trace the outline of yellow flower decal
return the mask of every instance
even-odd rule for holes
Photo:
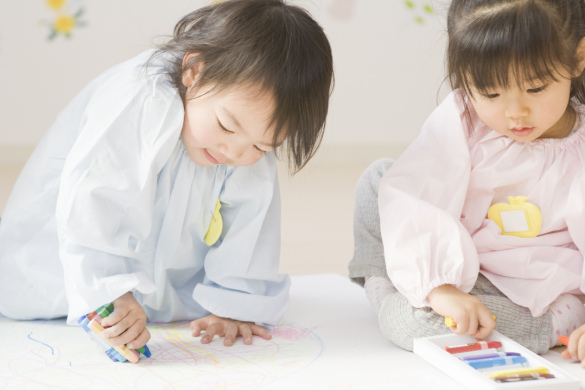
[[[54,23],[54,30],[58,33],[69,35],[71,31],[75,25],[75,18],[69,15],[61,15],[59,16],[58,16]]]
[[[45,0],[45,2],[49,8],[55,12],[55,16],[50,21],[46,20],[40,22],[49,28],[49,34],[48,39],[51,40],[55,39],[58,35],[62,35],[68,38],[70,37],[73,30],[79,27],[85,26],[85,22],[80,19],[85,11],[83,7],[78,8],[74,14],[72,8],[73,6],[65,0]]]
[[[66,0],[45,0],[48,7],[54,10],[59,10],[63,8],[66,2]]]

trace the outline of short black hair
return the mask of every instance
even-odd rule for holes
[[[334,81],[331,47],[323,30],[307,11],[299,7],[286,4],[283,0],[231,0],[204,7],[185,16],[175,27],[173,37],[153,54],[171,53],[162,57],[170,60],[169,72],[182,97],[185,98],[185,89],[182,83],[183,72],[200,62],[206,63],[199,75],[198,87],[211,83],[220,89],[234,84],[257,83],[265,90],[272,93],[275,103],[272,121],[275,131],[273,141],[274,146],[284,136],[290,170],[296,172],[304,167],[317,150],[322,140],[330,97]],[[199,53],[183,66],[183,58],[186,53]]]

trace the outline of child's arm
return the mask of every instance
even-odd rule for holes
[[[280,202],[277,173],[276,158],[273,153],[269,154],[252,166],[234,168],[229,171],[222,191],[219,196],[222,206],[220,211],[223,219],[223,229],[219,240],[209,248],[204,260],[205,280],[196,286],[193,293],[194,300],[211,314],[240,321],[276,325],[281,321],[288,305],[288,293],[291,279],[286,275],[279,275],[280,237]]]
[[[573,359],[581,361],[581,367],[585,369],[585,325],[583,325],[571,333],[568,344],[566,350],[562,352],[561,356],[565,359]]]
[[[102,335],[108,339],[108,343],[112,346],[126,345],[129,349],[138,349],[145,345],[150,339],[150,333],[146,327],[147,319],[146,314],[131,292],[128,292],[112,302],[115,310],[108,316],[102,320],[101,325],[107,329],[103,331]]]
[[[245,345],[252,345],[252,336],[256,335],[268,340],[272,338],[271,334],[264,328],[254,323],[238,321],[213,315],[209,315],[200,319],[192,321],[190,325],[193,337],[198,337],[205,330],[205,334],[201,339],[201,344],[207,344],[211,342],[214,336],[224,337],[224,345],[229,346],[233,345],[237,336],[242,336]]]
[[[468,334],[479,339],[487,337],[494,329],[496,324],[491,313],[478,298],[463,292],[451,285],[442,285],[433,289],[429,294],[428,299],[433,310],[444,317],[449,317],[453,319],[458,326],[450,328],[455,334]]]
[[[64,271],[66,292],[69,305],[68,323],[75,324],[79,317],[106,303],[111,302],[134,289],[144,294],[152,293],[156,287],[147,273],[139,271],[140,256],[136,251],[136,243],[150,234],[154,212],[154,201],[158,174],[170,157],[179,142],[184,114],[182,101],[175,88],[166,85],[169,80],[163,77],[146,77],[141,65],[131,62],[120,65],[99,79],[85,106],[82,123],[70,123],[65,120],[59,126],[80,127],[78,138],[68,155],[62,172],[56,209],[57,230],[59,239],[60,257]]]
[[[471,165],[465,117],[457,90],[448,96],[426,121],[420,135],[383,176],[380,182],[378,199],[381,233],[388,275],[397,290],[405,296],[414,307],[429,307],[428,296],[431,290],[445,284],[450,284],[462,291],[470,291],[475,284],[479,271],[479,257],[472,238],[461,220],[470,180]]]

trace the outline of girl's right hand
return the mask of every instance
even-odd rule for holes
[[[105,329],[102,334],[107,338],[108,343],[112,346],[126,345],[129,349],[136,349],[145,345],[150,339],[150,333],[146,327],[147,317],[142,307],[136,300],[130,291],[113,301],[114,311],[100,322]]]
[[[585,368],[585,324],[573,331],[569,339],[569,343],[566,350],[562,352],[561,357],[564,359],[572,359],[581,361],[581,368]]]
[[[432,309],[437,313],[445,317],[450,317],[456,322],[457,326],[450,329],[457,334],[467,334],[478,339],[483,339],[489,335],[495,328],[496,323],[490,312],[479,299],[469,294],[463,292],[451,285],[444,284],[435,288],[428,294],[428,299]]]

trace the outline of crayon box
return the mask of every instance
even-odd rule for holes
[[[475,390],[509,389],[576,390],[580,390],[580,381],[576,378],[552,363],[527,349],[496,331],[494,331],[485,341],[499,341],[502,345],[497,352],[515,352],[527,358],[527,367],[546,367],[554,377],[549,379],[521,381],[510,383],[499,383],[488,377],[489,372],[477,370],[459,358],[446,351],[443,347],[456,346],[476,342],[476,338],[466,335],[447,334],[423,338],[414,339],[414,352],[428,362],[466,387]],[[507,368],[501,367],[502,371]]]

